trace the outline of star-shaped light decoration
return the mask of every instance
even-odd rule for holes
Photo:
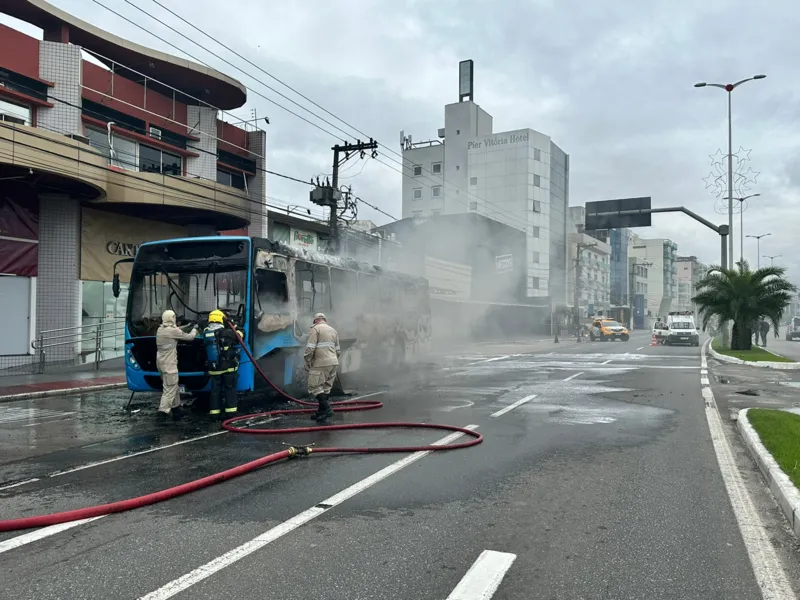
[[[718,149],[715,154],[709,156],[712,166],[718,164],[722,163],[723,159],[727,158],[727,155],[722,153],[721,149]]]
[[[742,177],[744,178],[744,185],[755,184],[757,183],[757,178],[760,173],[753,170],[752,167],[748,167],[747,171],[742,173]]]
[[[713,188],[717,188],[717,182],[718,176],[714,172],[710,172],[707,177],[703,178],[703,180],[706,184],[705,187],[706,189]]]

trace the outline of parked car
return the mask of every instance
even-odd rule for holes
[[[792,341],[797,338],[800,338],[800,316],[794,316],[791,321],[787,327],[786,334],[786,341]]]

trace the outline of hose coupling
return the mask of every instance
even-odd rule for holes
[[[312,446],[315,444],[311,444],[307,446],[295,446],[288,444],[282,444],[289,446],[288,450],[289,458],[309,456],[312,452]]]

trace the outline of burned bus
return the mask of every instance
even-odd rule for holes
[[[397,367],[426,349],[432,337],[428,287],[426,279],[389,271],[364,262],[309,251],[260,238],[223,236],[174,239],[141,244],[134,258],[117,262],[133,262],[125,322],[125,362],[128,388],[133,391],[160,391],[161,379],[157,369],[155,336],[164,309],[174,310],[179,326],[195,323],[205,328],[210,311],[219,307],[244,335],[243,339],[254,358],[273,382],[294,393],[302,390],[305,384],[303,352],[314,313],[323,312],[339,333],[341,349],[340,374],[385,367]],[[178,365],[181,390],[203,397],[210,389],[202,340],[198,337],[194,341],[178,343]],[[239,392],[259,390],[264,384],[243,352],[237,387]],[[115,271],[113,289],[119,295],[119,278]]]

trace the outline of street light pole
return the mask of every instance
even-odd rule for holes
[[[748,237],[757,239],[757,268],[760,269],[760,239],[767,236],[771,235],[771,233],[764,233],[766,234],[754,235],[749,235],[745,237]]]
[[[732,154],[732,108],[731,95],[734,89],[746,82],[754,80],[767,78],[763,73],[749,78],[741,80],[733,84],[724,84],[708,83],[702,82],[695,84],[696,88],[710,86],[719,88],[725,90],[728,94],[728,198],[733,198],[733,177]],[[729,262],[732,263],[733,251],[733,217],[732,200],[728,200],[728,221],[729,231],[728,248]]]
[[[743,203],[747,200],[754,197],[758,197],[761,195],[758,193],[746,196],[737,198],[728,198],[730,204],[732,205],[732,200],[738,200],[740,203],[740,265],[743,265],[743,241],[745,236],[743,228],[743,215],[744,207]]]
[[[783,256],[781,255],[777,255],[769,256],[771,255],[766,255],[763,257],[768,258],[771,260],[771,266],[774,266],[774,259]]]

